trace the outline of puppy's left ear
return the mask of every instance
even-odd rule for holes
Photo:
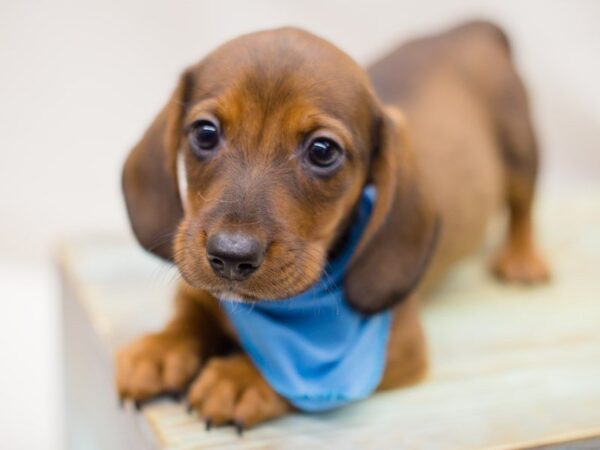
[[[122,176],[122,186],[128,214],[133,231],[140,244],[147,250],[164,259],[171,260],[173,256],[172,243],[176,229],[183,216],[183,208],[177,182],[176,160],[181,138],[184,110],[192,89],[193,76],[190,68],[183,73],[168,103],[158,115],[138,143],[131,151],[124,165]]]
[[[387,108],[379,121],[379,132],[370,169],[370,182],[376,187],[377,196],[368,225],[358,245],[346,275],[345,286],[348,301],[355,309],[367,313],[374,313],[390,307],[407,298],[419,283],[435,250],[439,231],[439,220],[422,186],[407,137],[405,121],[401,112],[393,108]]]

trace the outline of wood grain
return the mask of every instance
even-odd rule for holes
[[[414,387],[376,395],[367,401],[330,413],[314,415],[293,415],[256,428],[240,438],[229,428],[205,431],[202,422],[186,413],[182,405],[164,400],[145,407],[142,421],[130,421],[133,411],[120,412],[116,406],[105,406],[101,413],[148,429],[152,447],[169,449],[228,448],[307,448],[317,446],[348,448],[467,449],[559,448],[564,442],[582,440],[568,448],[591,448],[600,436],[600,208],[598,191],[561,196],[541,204],[538,216],[542,247],[546,250],[555,275],[551,285],[537,288],[506,286],[488,276],[485,266],[491,246],[457,268],[437,293],[422,306],[432,364],[428,379]],[[97,337],[103,349],[93,357],[99,358],[102,379],[112,380],[112,354],[119,345],[144,332],[159,329],[168,314],[177,271],[142,253],[130,240],[110,237],[74,240],[64,245],[58,256],[66,288],[80,308],[80,317],[68,316],[69,323],[80,321]],[[93,392],[96,386],[81,380],[82,387]],[[115,396],[105,386],[96,395]],[[81,406],[75,414],[85,415],[90,404]]]

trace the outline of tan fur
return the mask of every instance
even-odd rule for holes
[[[418,298],[456,263],[479,246],[489,220],[506,204],[509,210],[508,239],[494,266],[495,273],[506,280],[530,283],[548,279],[548,270],[535,248],[531,215],[538,155],[524,88],[513,67],[506,37],[496,26],[476,21],[435,36],[416,40],[398,48],[369,69],[369,78],[349,57],[325,41],[297,29],[284,29],[245,35],[224,45],[184,73],[170,102],[129,156],[122,178],[128,210],[136,236],[147,249],[176,262],[184,278],[178,291],[176,315],[163,331],[140,339],[121,351],[117,358],[117,387],[122,398],[143,401],[163,392],[182,391],[191,383],[187,401],[212,425],[235,423],[242,428],[284,414],[292,408],[272,390],[238,347],[236,336],[214,297],[233,294],[248,301],[283,298],[303,291],[319,277],[328,256],[343,239],[363,187],[372,182],[379,192],[372,216],[346,275],[345,286],[349,304],[367,313],[394,308],[386,371],[378,389],[394,388],[418,381],[425,373],[427,365],[425,341],[418,315]],[[217,230],[245,230],[265,245],[267,252],[259,270],[245,281],[227,282],[212,273],[205,256],[206,238]],[[303,143],[316,133],[339,141],[346,151],[345,163],[335,174],[321,179],[310,176],[300,163]],[[201,162],[191,154],[186,139],[186,126],[203,117],[219,121],[224,138],[217,157]],[[177,192],[177,155],[183,154],[188,192]],[[184,212],[179,197],[187,198]]]

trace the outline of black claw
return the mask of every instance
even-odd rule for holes
[[[244,431],[244,426],[243,422],[239,421],[235,421],[234,424],[238,436],[242,436]]]
[[[192,404],[187,404],[186,410],[188,414],[192,414],[194,410],[194,408]]]
[[[205,422],[205,430],[209,432],[212,427],[212,420],[211,418],[207,418]]]
[[[142,407],[142,402],[138,400],[137,400],[133,402],[135,408],[137,412],[141,411]]]
[[[171,392],[170,395],[171,399],[175,401],[175,402],[179,402],[181,399],[181,394],[177,392]]]

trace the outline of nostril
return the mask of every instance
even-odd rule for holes
[[[213,269],[218,270],[216,271],[221,271],[224,269],[225,265],[225,264],[221,259],[214,257],[210,257],[209,260],[209,262]]]
[[[255,265],[250,263],[241,263],[237,265],[237,270],[240,274],[244,275],[248,275],[253,272],[259,267]]]

